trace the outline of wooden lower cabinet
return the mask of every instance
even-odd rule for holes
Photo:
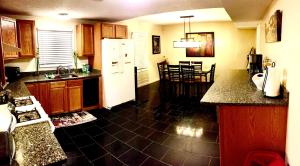
[[[50,94],[49,101],[51,110],[51,114],[57,114],[67,112],[67,95],[66,82],[64,81],[58,81],[56,82],[50,82]]]
[[[40,97],[39,87],[39,83],[29,83],[31,84],[26,84],[27,88],[32,96],[34,96],[38,101]]]
[[[76,79],[78,80],[58,81],[49,82],[33,83],[27,83],[26,85],[31,94],[39,101],[47,114],[50,115],[63,113],[72,112],[83,110],[88,110],[83,107],[83,95],[84,97],[83,90],[83,79]],[[93,92],[98,90],[98,80],[96,84],[86,84],[87,87],[89,87],[88,90]],[[96,104],[98,101],[98,92],[94,94],[96,94]],[[93,101],[88,97],[93,97],[89,95],[87,97],[87,101]],[[86,79],[89,80],[94,80],[92,79]],[[99,108],[97,104],[97,108]],[[99,79],[94,79],[97,80]]]
[[[72,112],[82,110],[83,101],[82,92],[82,80],[72,80],[68,81],[67,94],[68,92],[68,111]]]
[[[285,106],[257,106],[251,105],[247,106],[243,105],[242,106],[230,105],[222,105],[218,107],[219,114],[220,136],[220,152],[221,166],[241,166],[244,162],[248,153],[255,150],[266,150],[273,151],[279,153],[284,159],[285,155],[286,141],[287,117],[287,112],[288,108]]]
[[[49,83],[38,83],[39,87],[39,96],[38,100],[47,114],[50,115],[51,113],[49,102]]]
[[[40,103],[47,114],[51,114],[51,111],[49,105],[49,83],[28,83],[30,84],[26,84],[27,88],[32,96],[34,96]]]

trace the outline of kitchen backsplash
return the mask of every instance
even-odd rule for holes
[[[20,67],[20,71],[23,72],[32,72],[36,71],[36,62],[35,58],[31,59],[19,59],[9,62],[5,63],[5,66],[15,66]],[[87,58],[85,59],[78,59],[78,66],[77,68],[82,68],[83,63],[84,64],[86,64],[88,63],[88,59]],[[39,68],[40,71],[47,70],[51,70],[54,68]],[[74,63],[72,68],[75,68],[75,67]]]

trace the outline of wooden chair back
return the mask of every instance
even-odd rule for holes
[[[168,74],[170,82],[179,82],[180,80],[180,66],[178,65],[167,65],[168,69]]]

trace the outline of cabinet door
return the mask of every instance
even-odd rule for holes
[[[34,34],[35,22],[31,20],[17,20],[17,32],[19,48],[21,48],[21,52],[19,54],[20,57],[28,57],[32,58],[35,57],[35,36]]]
[[[81,24],[76,26],[76,39],[78,56],[82,57],[83,56],[94,56],[94,26],[90,24]]]
[[[123,39],[127,39],[128,35],[127,37],[127,26],[123,25],[115,25],[115,30],[116,36],[115,34],[116,38]]]
[[[50,85],[50,96],[49,100],[50,102],[50,106],[51,114],[55,114],[67,112],[67,90],[65,86],[65,81],[59,81],[57,82],[51,82]]]
[[[82,40],[83,47],[83,55],[87,56],[91,56],[94,55],[94,29],[93,25],[85,24],[83,24],[82,27],[82,31],[83,35],[82,33],[83,41]]]
[[[77,111],[83,110],[82,109],[82,80],[72,80],[68,81],[68,107],[70,112]]]
[[[50,108],[49,93],[49,83],[39,83],[39,101],[45,111],[48,115],[51,115],[52,114]]]
[[[30,84],[26,84],[27,88],[32,96],[34,96],[38,101],[40,97],[39,87],[39,84],[37,83],[32,83]]]
[[[78,86],[74,86],[76,87],[68,87],[68,97],[69,111],[71,112],[78,111],[82,110],[82,87]]]
[[[15,19],[13,19],[5,17],[1,17],[1,22],[2,38],[2,42],[8,45],[12,46],[17,47],[17,36],[16,32],[17,32],[16,26],[16,22]],[[16,52],[4,52],[4,59],[16,59],[18,57],[18,53]]]
[[[102,38],[115,38],[115,29],[113,24],[107,24],[103,23],[101,27],[102,28],[101,30]]]

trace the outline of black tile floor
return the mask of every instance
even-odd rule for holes
[[[56,129],[55,134],[62,147],[68,156],[68,161],[63,165],[77,165],[84,166],[88,165],[111,166],[127,165],[138,166],[162,166],[166,165],[183,166],[214,166],[219,165],[218,127],[215,108],[211,106],[204,106],[199,103],[199,99],[195,98],[181,97],[171,98],[162,94],[159,88],[159,83],[154,83],[138,89],[138,104],[132,102],[120,105],[109,110],[105,109],[89,111],[98,119],[95,121],[71,127]],[[182,135],[183,133],[188,134],[195,129],[199,129],[201,137],[189,136]]]

